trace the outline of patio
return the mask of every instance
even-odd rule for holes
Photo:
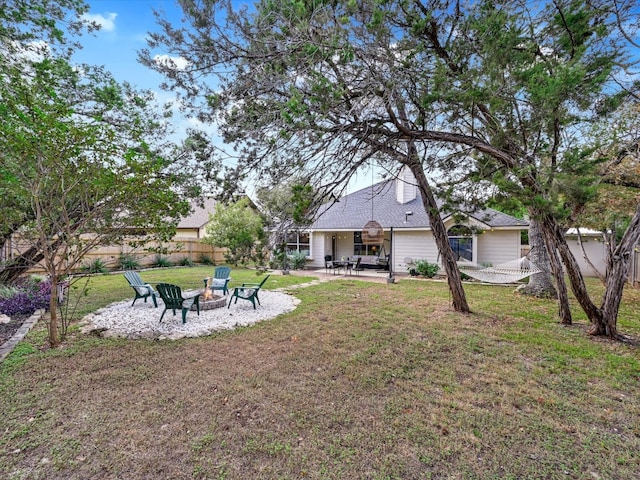
[[[131,339],[168,339],[175,340],[180,338],[206,336],[218,331],[253,325],[259,322],[272,319],[281,314],[293,311],[300,301],[291,295],[282,292],[265,290],[260,293],[260,305],[255,310],[250,302],[241,302],[220,308],[208,309],[201,309],[199,316],[194,310],[187,314],[187,321],[183,325],[179,310],[174,317],[169,309],[161,323],[159,319],[164,307],[162,300],[158,297],[158,308],[154,308],[150,302],[137,302],[132,306],[130,300],[117,302],[84,317],[80,322],[83,333],[95,332],[105,337],[123,337]],[[229,298],[227,295],[226,300],[228,305]]]

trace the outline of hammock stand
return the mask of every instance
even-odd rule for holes
[[[501,284],[517,282],[534,274],[542,272],[543,271],[536,266],[526,257],[510,261],[493,267],[479,268],[478,265],[470,262],[458,262],[458,266],[461,272],[471,277],[483,282]]]

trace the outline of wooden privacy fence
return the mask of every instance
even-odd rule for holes
[[[160,244],[150,243],[144,247],[138,248],[133,248],[127,244],[99,247],[86,254],[77,269],[78,271],[98,260],[103,262],[110,270],[119,268],[121,256],[129,256],[139,263],[140,267],[152,266],[156,263],[158,255],[177,265],[186,258],[195,263],[203,262],[204,257],[217,264],[224,263],[226,249],[205,244],[201,240],[186,238]],[[8,260],[20,254],[19,241],[15,241],[9,247],[5,249],[0,260]],[[151,248],[160,248],[166,253],[158,254],[147,250]],[[41,266],[36,266],[29,271],[35,273],[43,272]]]
[[[199,263],[205,256],[210,260],[217,264],[225,262],[224,253],[226,249],[212,246],[196,239],[182,239],[164,243],[161,245],[151,243],[142,248],[132,248],[128,245],[112,246],[102,246],[84,256],[82,264],[86,265],[98,259],[102,260],[110,268],[115,267],[119,262],[122,255],[132,256],[142,266],[149,266],[155,263],[159,255],[165,258],[175,265],[187,258],[195,263]],[[162,254],[146,251],[151,248],[160,248],[167,252]]]

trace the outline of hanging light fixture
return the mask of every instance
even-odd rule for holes
[[[378,245],[383,243],[384,237],[384,232],[382,226],[378,222],[374,220],[374,195],[373,172],[373,165],[371,168],[372,175],[371,190],[371,207],[372,211],[371,216],[371,220],[366,223],[362,230],[361,236],[363,244],[370,245]]]
[[[381,244],[384,238],[384,232],[382,226],[378,222],[374,220],[370,220],[364,225],[362,232],[362,240],[363,244]]]

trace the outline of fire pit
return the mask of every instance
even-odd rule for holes
[[[212,292],[214,291],[207,287],[202,291],[199,302],[199,306],[200,310],[209,310],[226,306],[226,298],[222,296],[216,295]],[[192,305],[190,310],[196,310],[196,306]]]

